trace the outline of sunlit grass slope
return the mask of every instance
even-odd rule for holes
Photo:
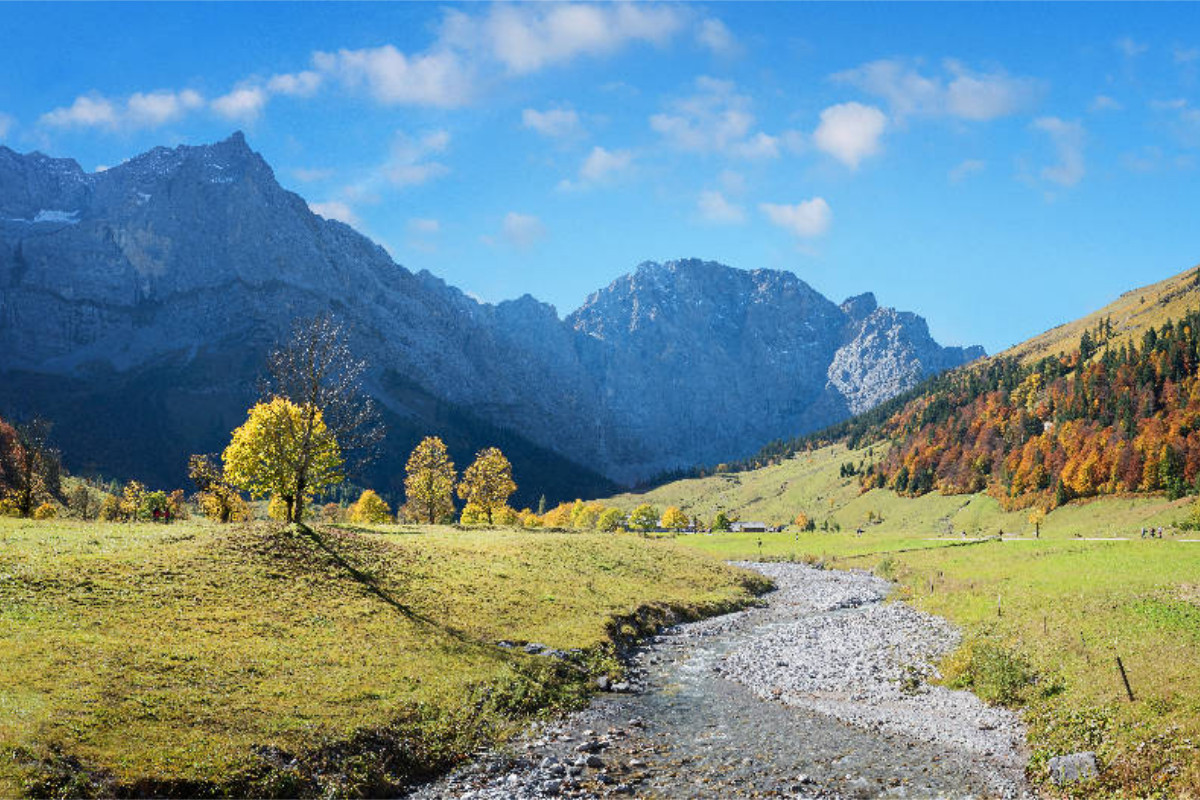
[[[1110,345],[1119,347],[1122,340],[1133,339],[1138,342],[1145,329],[1161,327],[1167,320],[1179,320],[1186,311],[1200,308],[1200,283],[1197,279],[1197,268],[1193,268],[1159,282],[1123,293],[1116,301],[1093,313],[1051,329],[1003,352],[999,356],[1013,356],[1029,361],[1076,350],[1084,331],[1094,330],[1099,322],[1107,317],[1111,320],[1115,336]]]
[[[1034,535],[1028,510],[1005,512],[994,498],[983,494],[946,496],[934,492],[913,499],[880,489],[861,494],[858,476],[841,477],[842,464],[866,465],[886,454],[886,443],[851,451],[839,444],[801,453],[774,466],[740,473],[726,473],[669,483],[647,492],[618,495],[602,502],[629,510],[645,502],[662,509],[674,505],[708,523],[719,510],[740,518],[776,525],[790,524],[801,511],[818,525],[836,522],[843,532],[861,529],[876,536],[871,542],[892,541],[897,546],[934,537],[965,534],[972,536],[1005,534]],[[1108,497],[1090,503],[1068,505],[1055,510],[1040,524],[1042,537],[1098,537],[1140,535],[1141,526],[1166,526],[1186,516],[1189,500],[1170,501],[1160,496]],[[784,535],[763,537],[765,554],[786,555],[785,545],[794,541],[794,531]],[[834,544],[841,540],[817,533],[809,541],[835,547],[855,547],[854,543]],[[708,548],[709,537],[697,537],[696,545]],[[719,552],[722,546],[710,545]]]
[[[652,603],[687,613],[711,612],[744,603],[763,583],[680,544],[609,535],[385,528],[374,531],[283,532],[270,526],[217,527],[195,522],[168,526],[3,521],[0,527],[0,797],[27,793],[274,794],[384,794],[397,792],[407,778],[442,768],[534,714],[580,702],[595,671],[615,668],[610,646],[621,618]],[[583,648],[574,663],[497,647],[498,640],[537,641],[558,649]]]

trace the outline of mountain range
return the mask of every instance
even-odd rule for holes
[[[279,186],[269,165],[237,133],[216,145],[157,148],[108,170],[88,174],[74,161],[0,148],[0,409],[19,415],[39,412],[54,420],[69,468],[180,486],[188,453],[220,450],[252,401],[265,352],[298,317],[329,309],[347,322],[356,352],[370,364],[366,389],[381,402],[390,432],[385,450],[367,478],[380,489],[397,492],[407,451],[425,434],[442,434],[461,466],[478,447],[497,443],[513,460],[523,503],[599,494],[677,468],[745,457],[769,440],[815,430],[872,407],[932,374],[983,356],[982,348],[940,347],[919,315],[879,307],[870,292],[836,305],[788,271],[742,270],[703,260],[647,262],[598,291],[567,317],[529,295],[496,304],[480,303],[425,271],[412,273],[352,227],[313,214],[303,199]]]

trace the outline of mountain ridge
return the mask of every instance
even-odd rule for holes
[[[737,269],[701,259],[642,263],[560,319],[556,308],[528,295],[494,304],[480,303],[426,270],[414,273],[393,261],[382,248],[350,227],[312,213],[304,199],[279,185],[269,164],[237,133],[217,144],[154,149],[103,172],[84,173],[75,161],[0,149],[0,372],[51,375],[82,383],[170,364],[183,376],[193,365],[212,382],[211,391],[244,401],[253,382],[251,362],[286,331],[292,317],[330,309],[349,321],[354,344],[373,365],[368,382],[394,414],[436,432],[438,415],[421,416],[441,402],[483,425],[508,430],[537,448],[626,484],[669,469],[745,456],[770,439],[823,426],[941,369],[978,356],[982,351],[937,346],[918,315],[878,307],[870,293],[834,305],[789,271]],[[423,392],[419,403],[409,389],[390,397],[386,371]],[[395,487],[399,466],[391,464],[386,480]],[[10,390],[0,400],[12,405],[21,395]],[[236,367],[221,375],[222,358]]]

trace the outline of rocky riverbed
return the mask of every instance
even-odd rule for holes
[[[986,706],[972,694],[928,685],[936,661],[958,643],[957,633],[944,621],[897,603],[883,603],[891,585],[866,573],[825,571],[797,564],[742,564],[770,576],[778,584],[764,607],[673,628],[640,649],[630,666],[630,691],[601,694],[587,709],[533,731],[503,751],[489,754],[414,794],[417,798],[505,798],[634,796],[672,798],[733,797],[1032,797],[1024,778],[1024,729],[1015,714]]]

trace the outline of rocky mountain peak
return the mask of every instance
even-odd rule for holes
[[[162,404],[183,415],[164,440],[182,448],[187,429],[204,433],[193,452],[216,448],[231,422],[208,417],[209,392],[225,392],[232,414],[243,413],[265,345],[286,331],[292,318],[332,308],[350,324],[382,405],[414,426],[457,415],[460,451],[495,442],[474,441],[488,425],[622,481],[643,479],[665,470],[744,457],[774,438],[793,436],[827,425],[907,388],[929,373],[967,361],[979,351],[939,347],[920,316],[879,307],[870,292],[836,305],[789,271],[745,270],[698,258],[643,263],[595,293],[563,320],[553,307],[528,295],[490,306],[424,271],[414,275],[392,261],[383,249],[351,228],[313,215],[302,198],[279,187],[270,166],[236,133],[214,145],[159,147],[105,172],[87,174],[73,161],[0,149],[0,372],[20,370],[91,388],[94,375],[136,376],[167,364],[196,383],[195,395]],[[0,403],[6,389],[24,403],[35,389],[0,378]],[[126,399],[109,383],[115,409]]]
[[[847,298],[840,307],[850,318],[856,321],[860,321],[864,319],[878,308],[878,304],[875,295],[871,292],[866,292],[861,294]]]

